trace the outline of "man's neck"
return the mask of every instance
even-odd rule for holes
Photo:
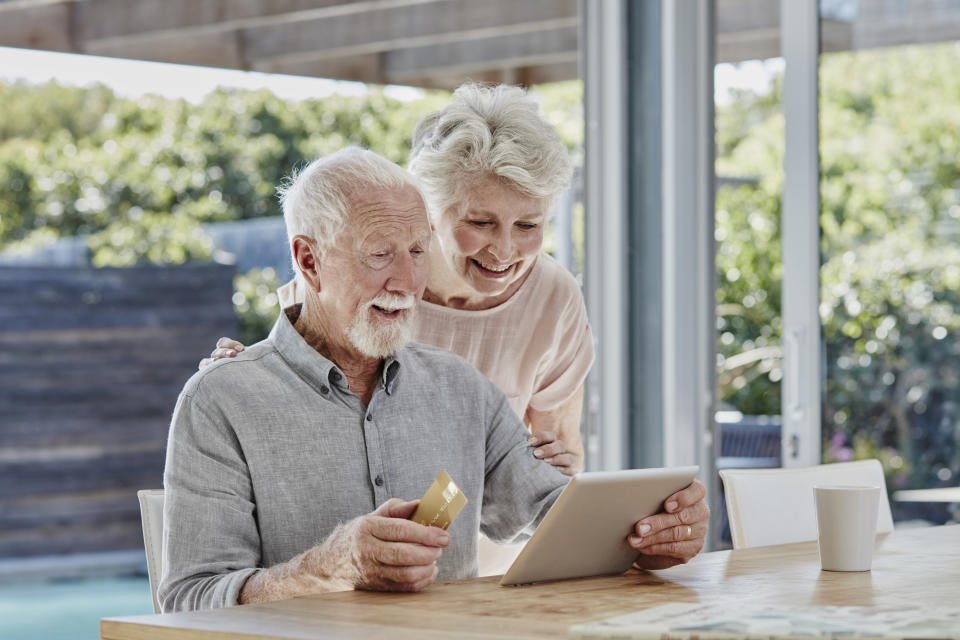
[[[359,396],[365,405],[369,404],[380,377],[383,360],[362,355],[351,345],[343,340],[342,331],[334,332],[314,299],[308,293],[298,316],[293,324],[294,328],[313,349],[338,366],[345,376],[352,392]],[[340,336],[340,340],[334,339],[330,336]]]

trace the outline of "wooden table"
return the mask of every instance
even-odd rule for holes
[[[872,572],[856,573],[821,572],[815,542],[702,554],[687,565],[657,572],[565,581],[520,587],[500,587],[494,577],[436,584],[420,594],[392,594],[365,592],[343,592],[212,611],[109,619],[101,621],[101,637],[106,640],[192,638],[215,639],[240,638],[301,639],[354,638],[564,638],[571,624],[606,618],[669,602],[742,602],[808,605],[895,605],[909,602],[956,607],[960,601],[960,525],[901,530],[878,537]]]

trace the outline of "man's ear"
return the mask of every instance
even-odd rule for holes
[[[294,261],[301,276],[307,287],[312,291],[319,292],[321,288],[320,279],[320,272],[321,266],[319,252],[315,241],[305,235],[296,235],[291,242],[291,248]]]

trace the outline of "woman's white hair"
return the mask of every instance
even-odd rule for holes
[[[469,83],[459,87],[445,107],[422,118],[415,128],[409,164],[410,171],[418,178],[432,220],[436,221],[442,213],[455,206],[461,207],[467,204],[470,191],[491,176],[501,180],[519,193],[542,201],[546,212],[554,197],[569,186],[573,172],[568,151],[554,128],[540,116],[537,102],[519,87],[507,85],[487,86]]]
[[[421,192],[416,179],[407,171],[373,152],[352,145],[314,161],[285,180],[277,190],[281,203],[290,247],[295,236],[304,235],[314,240],[321,255],[333,244],[345,226],[353,198],[367,191],[386,188],[399,188],[410,186]],[[294,261],[294,272],[299,273]]]

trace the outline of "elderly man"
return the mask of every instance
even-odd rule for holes
[[[409,343],[414,314],[426,284],[431,233],[422,198],[409,173],[371,152],[351,147],[311,164],[284,189],[283,202],[293,261],[307,294],[293,322],[282,312],[268,339],[199,372],[185,385],[172,418],[165,475],[164,572],[157,595],[164,611],[220,607],[348,588],[417,591],[440,578],[451,579],[475,576],[479,531],[497,541],[519,540],[531,533],[564,487],[567,477],[531,455],[524,428],[501,392],[464,360],[442,349]],[[703,547],[702,526],[707,516],[702,483],[696,483],[671,499],[670,512],[639,522],[629,543],[647,552],[648,567],[659,568],[686,561]],[[449,532],[409,521],[421,495],[441,470],[447,470],[469,500]],[[679,522],[696,524],[697,534],[684,543],[673,540],[678,529]]]

